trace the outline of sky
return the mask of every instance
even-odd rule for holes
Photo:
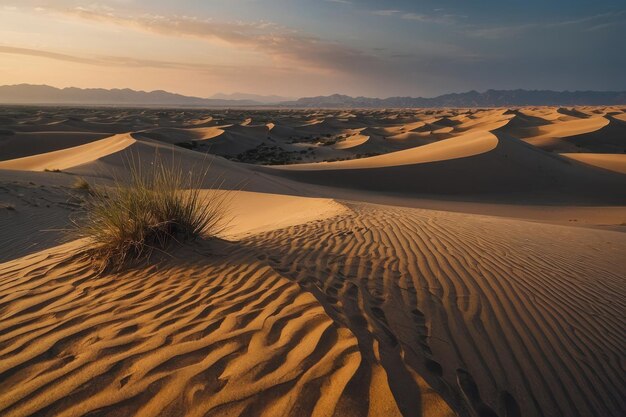
[[[292,97],[326,95],[336,93],[369,97],[414,96],[430,97],[446,93],[493,89],[626,90],[626,3],[622,0],[385,0],[92,0],[0,0],[0,85],[25,83],[69,87],[130,88],[142,90],[164,90],[206,98],[217,93],[246,93]]]

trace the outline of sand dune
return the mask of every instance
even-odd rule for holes
[[[263,193],[239,191],[224,191],[228,194],[229,208],[231,219],[229,226],[220,237],[227,239],[240,239],[247,236],[331,217],[343,214],[347,211],[346,207],[331,199],[312,198]]]
[[[418,397],[410,396],[411,376],[419,373],[457,410],[480,409],[477,415],[524,416],[547,415],[587,416],[618,415],[625,405],[623,396],[624,378],[620,365],[621,350],[625,340],[620,324],[626,308],[622,296],[625,262],[619,254],[626,250],[625,234],[536,224],[506,219],[380,206],[352,205],[353,213],[339,219],[299,226],[253,237],[248,245],[268,252],[275,268],[317,295],[335,321],[350,329],[359,341],[363,357],[386,368],[393,395],[413,410],[419,409]]]
[[[535,224],[510,220],[398,208],[354,205],[350,214],[253,236],[235,245],[213,242],[175,253],[176,261],[169,260],[149,269],[96,278],[84,259],[69,256],[81,242],[0,265],[2,368],[0,404],[3,415],[67,415],[93,411],[156,414],[216,415],[250,413],[266,415],[344,415],[439,415],[453,415],[447,403],[461,415],[488,415],[618,415],[625,405],[619,389],[624,383],[619,364],[623,335],[620,324],[626,309],[617,290],[625,265],[616,255],[626,249],[624,234]],[[589,254],[600,248],[601,256]]]
[[[332,201],[325,199],[307,199],[301,204],[295,196],[303,195],[303,189],[296,184],[264,174],[255,174],[245,167],[218,157],[214,157],[153,141],[135,140],[131,145],[110,154],[99,154],[100,158],[91,160],[94,154],[73,153],[82,147],[68,148],[66,152],[45,154],[45,167],[63,167],[62,172],[43,172],[31,171],[34,165],[30,160],[28,165],[18,164],[21,160],[6,161],[11,164],[11,171],[0,166],[0,203],[12,205],[16,210],[0,210],[0,262],[53,246],[64,239],[71,219],[77,217],[83,193],[72,188],[78,177],[84,178],[93,185],[112,185],[114,180],[122,180],[129,176],[129,161],[141,161],[148,164],[157,158],[165,163],[172,161],[201,176],[210,167],[202,185],[207,188],[218,187],[224,190],[235,190],[238,197],[232,197],[233,215],[240,220],[234,225],[230,233],[247,235],[254,222],[243,220],[249,218],[261,223],[256,226],[261,231],[272,225],[291,225],[293,221],[311,219],[331,209],[338,209]],[[240,189],[254,192],[259,204],[243,196],[247,194]],[[272,205],[272,195],[281,204]],[[236,212],[248,208],[244,214]],[[257,206],[259,211],[249,211]],[[19,172],[18,168],[28,170]]]
[[[587,201],[604,201],[623,202],[626,197],[623,192],[624,179],[621,175],[604,172],[578,164],[573,165],[566,159],[530,146],[519,140],[500,133],[476,132],[411,149],[363,159],[325,163],[291,165],[257,169],[261,172],[275,173],[285,178],[317,184],[330,184],[350,189],[441,195],[463,195],[484,194],[499,195],[510,193],[550,193],[556,201],[571,192]]]
[[[622,154],[604,154],[582,153],[562,153],[561,155],[574,160],[593,166],[624,174],[626,174],[626,155]]]
[[[266,126],[231,125],[222,128],[223,132],[221,134],[205,139],[205,145],[210,147],[211,152],[221,155],[236,155],[249,149],[253,149],[263,143],[272,141],[269,135],[270,129]]]
[[[2,135],[0,132],[0,160],[6,160],[20,158],[64,149],[70,147],[78,146],[109,137],[109,133],[77,132],[43,132],[19,132],[8,135]]]
[[[334,147],[334,149],[348,149],[358,147],[365,144],[370,140],[370,136],[360,134],[356,134],[351,136],[345,140],[337,143]]]
[[[0,161],[0,169],[41,171],[46,170],[62,170],[89,162],[120,151],[136,142],[129,134],[119,134],[87,144],[60,150],[27,157],[14,159],[6,161]]]
[[[193,141],[210,139],[223,134],[224,130],[219,126],[214,126],[210,127],[178,128],[171,127],[151,129],[135,133],[134,136],[138,138],[144,138],[156,140],[166,143],[173,144]]]
[[[617,107],[556,108],[531,107],[518,109],[268,110],[7,108],[0,122],[0,415],[297,416],[621,417],[626,407],[626,379],[623,372],[626,250],[626,175],[624,109]],[[177,163],[196,176],[210,168],[200,188],[228,194],[231,227],[215,238],[177,245],[123,271],[98,274],[81,250],[91,243],[68,236],[68,223],[79,220],[89,192],[73,186],[79,176],[93,185],[110,186],[129,175],[129,160],[147,167],[157,156],[162,163]]]
[[[568,137],[567,140],[575,145],[579,150],[597,153],[620,153],[622,154],[626,152],[626,145],[624,139],[626,136],[626,122],[612,116],[606,116],[609,123],[597,130]]]
[[[564,137],[577,135],[594,131],[606,126],[610,121],[604,117],[594,117],[592,118],[578,119],[570,120],[549,125],[545,127],[539,127],[537,130],[538,136],[532,137],[533,141],[543,137]]]
[[[267,415],[327,415],[338,407],[349,407],[361,399],[347,386],[362,361],[354,337],[350,332],[334,324],[314,297],[280,275],[249,252],[230,244],[193,251],[178,254],[186,261],[163,265],[149,274],[132,274],[95,278],[88,262],[68,259],[65,254],[72,248],[62,247],[48,255],[36,255],[24,261],[41,270],[26,277],[21,276],[21,263],[1,265],[2,294],[25,294],[2,299],[2,345],[0,410],[4,416],[28,415],[85,415],[91,412],[151,415],[231,415],[245,413],[263,413]],[[394,415],[394,408],[384,408],[386,398],[381,398],[380,408]],[[34,302],[39,307],[35,312],[28,309]]]
[[[301,171],[300,170],[354,169],[388,167],[431,162],[467,157],[489,151],[497,146],[498,140],[494,135],[488,132],[478,132],[464,135],[424,146],[373,157],[346,161],[310,164],[301,164],[285,166],[280,169]]]
[[[587,152],[610,153],[621,153],[625,150],[623,138],[626,133],[626,123],[618,118],[619,114],[609,114],[597,115],[593,113],[588,115],[576,109],[567,111],[560,109],[556,114],[569,114],[568,119],[564,121],[560,120],[549,121],[535,116],[524,115],[521,110],[515,112],[515,116],[509,123],[498,130],[499,131],[521,139],[534,146],[547,151],[562,153]]]

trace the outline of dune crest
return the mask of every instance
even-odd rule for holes
[[[37,171],[52,170],[64,170],[76,166],[84,164],[121,151],[135,143],[135,140],[128,134],[119,134],[111,137],[95,141],[87,144],[74,147],[27,157],[19,158],[6,161],[0,161],[0,169]]]
[[[228,194],[228,205],[229,215],[232,219],[221,237],[228,239],[239,239],[243,237],[304,223],[320,220],[344,214],[349,211],[346,206],[331,199],[301,197],[264,193],[240,191],[222,191]]]
[[[391,167],[448,160],[462,158],[488,152],[497,146],[498,140],[496,136],[488,132],[481,132],[470,133],[446,140],[402,151],[393,152],[388,154],[354,160],[334,162],[326,162],[314,164],[301,164],[275,167],[279,169],[292,170],[357,169],[369,168]]]
[[[620,173],[626,174],[626,155],[622,154],[605,154],[583,153],[561,153],[562,156],[581,162],[585,164]]]

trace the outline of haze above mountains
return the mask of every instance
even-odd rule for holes
[[[0,104],[88,105],[105,106],[109,105],[152,106],[226,107],[271,106],[303,108],[411,108],[434,107],[483,107],[555,105],[560,106],[589,105],[613,105],[626,104],[626,92],[594,91],[568,91],[562,92],[547,90],[488,90],[484,92],[471,91],[463,93],[453,93],[430,98],[416,97],[395,97],[385,98],[353,97],[337,94],[333,95],[293,99],[277,96],[266,96],[240,93],[228,94],[217,94],[209,98],[187,96],[160,90],[148,92],[129,89],[104,89],[94,88],[84,89],[71,87],[61,89],[45,85],[18,84],[14,85],[0,86]]]

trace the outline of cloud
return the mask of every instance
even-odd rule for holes
[[[0,46],[0,53],[3,54],[22,55],[39,57],[74,63],[87,64],[95,65],[96,64],[102,64],[97,60],[59,53],[25,48],[6,46]]]
[[[460,16],[448,14],[436,15],[430,15],[414,13],[405,13],[400,16],[402,19],[422,22],[439,23],[447,23],[445,24],[455,23]]]
[[[393,16],[402,13],[400,10],[392,9],[384,9],[382,10],[375,10],[371,12],[373,15],[382,16]]]
[[[116,67],[124,67],[164,69],[171,69],[217,73],[230,73],[240,71],[248,71],[252,69],[259,70],[265,70],[268,68],[246,66],[246,67],[226,65],[215,65],[175,62],[155,60],[142,59],[118,56],[79,56],[35,49],[0,45],[0,54],[7,54],[38,57],[60,61],[88,65]],[[271,68],[271,70],[278,71],[282,71],[287,69],[281,68]]]
[[[369,67],[377,64],[377,58],[357,49],[335,42],[331,42],[265,21],[249,22],[225,22],[186,16],[169,16],[150,14],[119,13],[108,7],[93,6],[91,7],[58,7],[45,9],[49,13],[60,13],[68,17],[88,21],[125,27],[162,36],[199,39],[208,42],[227,45],[266,55],[271,59],[274,65],[283,66],[296,66],[302,70],[310,72],[314,71],[330,73],[335,72],[349,72]]]
[[[324,0],[327,2],[341,4],[353,4],[353,2],[348,0]]]
[[[514,25],[471,28],[466,31],[467,35],[474,37],[486,39],[495,39],[518,36],[533,30],[563,29],[569,27],[575,27],[579,30],[590,32],[625,23],[626,10],[598,14],[574,19],[573,18],[555,21],[526,23]]]
[[[435,9],[436,14],[430,14],[410,12],[394,9],[383,9],[381,10],[377,10],[371,11],[371,14],[386,17],[395,17],[406,20],[428,23],[449,24],[456,23],[459,19],[464,17],[464,16],[449,14],[443,14],[444,9]]]
[[[597,24],[598,21],[603,21],[610,20],[614,23],[624,22],[624,17],[626,14],[626,10],[622,10],[620,11],[616,11],[588,16],[583,17],[575,19],[571,19],[560,21],[546,23],[545,26],[549,27],[553,27],[575,25],[590,23]]]
[[[517,36],[531,29],[538,27],[538,24],[532,23],[527,24],[504,26],[485,27],[479,28],[473,28],[466,31],[466,34],[473,37],[491,40],[495,40],[507,37]]]

